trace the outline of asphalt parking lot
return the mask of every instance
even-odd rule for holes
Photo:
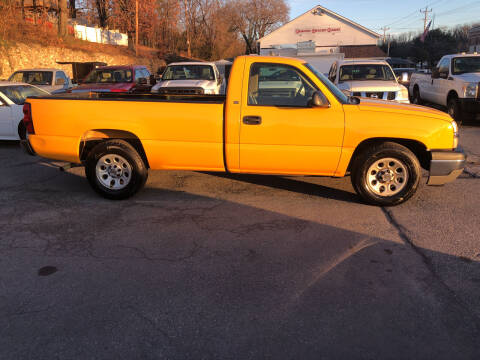
[[[361,204],[347,179],[306,177],[238,176],[193,172],[151,172],[145,190],[130,200],[115,202],[102,199],[91,190],[80,167],[60,173],[57,163],[23,154],[16,143],[0,143],[1,176],[0,191],[0,359],[480,359],[480,178],[480,125],[461,128],[461,143],[468,153],[468,168],[456,182],[442,187],[422,187],[417,196],[399,207],[381,208]]]

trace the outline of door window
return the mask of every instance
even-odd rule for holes
[[[248,100],[248,105],[267,106],[307,107],[312,99],[313,92],[317,90],[308,78],[298,70],[290,66],[279,64],[274,64],[256,63],[251,66],[249,81]]]
[[[445,59],[443,59],[438,65],[438,69],[439,73],[443,73],[448,75],[449,71],[449,64],[450,60],[447,58]]]
[[[58,71],[57,73],[56,71],[55,84],[58,85],[64,85],[68,84],[68,80],[66,76],[63,72]]]

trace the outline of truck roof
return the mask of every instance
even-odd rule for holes
[[[64,71],[63,69],[51,68],[31,68],[29,69],[20,69],[13,72],[17,72],[32,71],[49,71],[53,72],[58,71]]]
[[[363,64],[370,65],[386,65],[391,66],[385,60],[365,59],[352,59],[350,60],[340,60],[338,61],[339,65],[359,65]]]
[[[213,66],[217,65],[213,62],[176,62],[168,64],[168,66],[173,65],[208,65]]]
[[[102,66],[98,67],[95,69],[93,70],[99,70],[118,69],[128,69],[147,68],[147,66],[143,65],[111,65],[109,66]]]
[[[480,54],[475,52],[473,53],[466,53],[450,54],[443,56],[446,57],[450,58],[459,57],[480,57]]]

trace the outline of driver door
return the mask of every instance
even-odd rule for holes
[[[10,137],[14,136],[12,118],[12,114],[11,107],[9,106],[5,103],[0,94],[0,137],[4,138],[6,137]]]
[[[248,172],[282,174],[308,174],[331,175],[335,172],[340,158],[344,132],[344,115],[342,107],[320,108],[311,107],[311,98],[313,93],[318,90],[314,83],[295,67],[277,63],[253,63],[250,68],[248,79],[248,97],[244,101],[241,114],[240,143],[240,172]]]

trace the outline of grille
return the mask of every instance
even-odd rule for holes
[[[369,98],[373,98],[387,100],[395,100],[396,98],[396,92],[354,92],[353,95],[354,96],[364,97]]]

